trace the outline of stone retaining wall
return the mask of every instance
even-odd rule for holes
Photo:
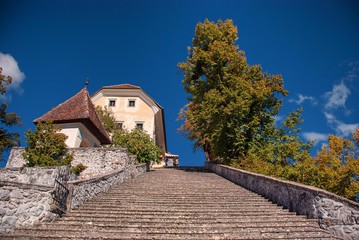
[[[70,149],[69,151],[73,154],[74,158],[71,165],[75,166],[79,163],[86,165],[87,169],[80,174],[80,180],[75,180],[76,177],[70,171],[69,167],[54,167],[32,168],[24,167],[25,161],[22,155],[24,148],[13,148],[9,158],[5,169],[0,169],[0,232],[8,232],[13,230],[17,226],[31,225],[38,222],[50,221],[66,210],[75,208],[98,193],[107,191],[114,185],[119,184],[142,173],[146,172],[146,168],[145,164],[135,166],[136,157],[127,155],[127,149],[117,148],[86,148]],[[68,191],[62,186],[69,187]]]
[[[0,168],[0,181],[7,181],[19,183],[32,184],[39,185],[54,186],[56,178],[63,182],[67,182],[69,180],[75,180],[76,176],[70,172],[69,168],[64,166],[65,167],[32,167],[10,168]]]
[[[80,179],[87,179],[99,175],[117,170],[125,170],[129,165],[133,165],[136,161],[136,157],[128,154],[127,148],[94,148],[90,147],[88,148],[69,148],[67,151],[73,155],[73,159],[70,165],[73,167],[81,163],[87,167],[79,176]],[[25,151],[25,148],[19,147],[14,147],[11,151],[7,163],[6,168],[16,168],[23,167],[26,162],[22,155]]]
[[[59,216],[61,200],[56,198],[57,196],[61,196],[60,191],[56,186],[55,179],[60,182],[66,182],[75,177],[71,173],[68,167],[40,167],[36,168],[22,168],[0,169],[0,232],[10,232],[17,226],[28,226],[40,222],[50,221]],[[66,204],[66,199],[64,199],[62,204]]]
[[[316,188],[293,182],[280,180],[270,177],[222,165],[205,162],[205,168],[245,188],[257,193],[286,208],[301,215],[306,215],[310,218],[318,219],[318,222],[321,228],[331,231],[337,236],[346,239],[359,239],[359,203],[351,201],[321,189]]]
[[[133,165],[136,159],[137,158],[130,157],[126,148],[70,148],[69,151],[73,156],[72,166],[76,166],[77,164],[81,163],[87,167],[80,175],[80,179],[87,179],[99,175],[117,170],[125,170],[129,165]]]
[[[53,188],[48,186],[35,185],[31,184],[17,183],[6,182],[0,181],[0,218],[1,216],[0,225],[0,232],[12,232],[15,226],[29,226],[40,222],[52,221],[57,215],[54,210],[52,195]]]

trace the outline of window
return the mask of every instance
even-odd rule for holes
[[[143,130],[143,123],[136,123],[136,128],[142,130]]]
[[[116,100],[109,100],[109,102],[108,106],[111,107],[115,107],[116,103]]]
[[[119,122],[117,123],[118,129],[123,129],[123,122]]]
[[[128,102],[128,106],[131,107],[135,107],[135,100],[129,100]]]

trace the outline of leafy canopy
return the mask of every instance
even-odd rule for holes
[[[230,160],[246,156],[251,148],[258,146],[264,143],[274,130],[274,116],[278,113],[282,102],[278,97],[288,95],[283,85],[283,78],[279,75],[271,75],[263,72],[260,65],[249,66],[243,53],[235,43],[238,38],[237,29],[231,20],[211,22],[206,19],[203,23],[196,24],[195,35],[192,43],[192,47],[188,49],[188,57],[186,62],[179,63],[179,68],[184,72],[183,86],[188,95],[189,103],[181,110],[179,118],[184,119],[184,123],[179,130],[189,139],[193,141],[195,148],[202,148],[210,160],[219,159]]]
[[[112,111],[105,106],[103,109],[102,106],[96,106],[95,111],[96,109],[96,112],[104,126],[105,130],[109,133],[109,135],[113,134],[117,129],[118,131],[118,124],[116,123],[116,119]]]
[[[295,167],[297,175],[295,180],[302,183],[318,187],[352,200],[358,200],[357,195],[359,192],[359,151],[358,153],[359,141],[359,127],[353,134],[352,139],[344,138],[334,135],[328,135],[328,145],[322,147],[315,157],[306,159],[306,160],[298,163]]]
[[[28,146],[25,150],[23,156],[27,161],[27,167],[41,166],[39,167],[48,166],[70,166],[71,162],[73,158],[72,155],[67,153],[65,141],[68,137],[63,134],[59,133],[60,127],[51,123],[53,122],[39,122],[36,126],[35,132],[29,130],[25,133],[26,141]]]
[[[0,107],[0,123],[1,121],[0,130],[0,160],[3,160],[2,153],[12,147],[15,146],[19,145],[19,134],[17,133],[12,133],[8,131],[8,128],[12,126],[21,125],[21,121],[20,123],[21,118],[14,113],[7,113],[7,104],[4,100]],[[12,83],[12,79],[10,76],[6,76],[2,74],[2,69],[0,66],[0,93],[3,97],[5,95],[7,86]]]
[[[151,138],[146,132],[138,128],[134,128],[131,132],[127,132],[123,130],[119,130],[114,133],[112,139],[113,145],[127,148],[131,154],[136,155],[137,159],[140,163],[147,163],[151,161],[155,161],[155,162],[159,163],[161,159],[161,151],[159,147],[155,145],[154,141]]]
[[[184,73],[183,85],[188,97],[189,103],[180,111],[179,118],[185,121],[179,129],[183,135],[194,142],[194,147],[203,149],[208,160],[215,161],[255,172],[295,181],[322,188],[347,198],[355,200],[359,190],[359,167],[358,160],[359,128],[355,132],[351,140],[329,134],[329,145],[322,148],[314,158],[310,156],[309,149],[314,145],[312,141],[303,142],[300,137],[300,129],[302,109],[291,112],[278,128],[273,120],[282,106],[281,98],[288,94],[283,85],[283,78],[279,75],[272,75],[263,72],[260,65],[249,66],[243,53],[235,43],[237,39],[237,29],[231,20],[211,22],[206,19],[203,23],[197,24],[192,45],[188,50],[188,57],[186,62],[179,63],[179,67]]]

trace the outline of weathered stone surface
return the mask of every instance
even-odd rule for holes
[[[318,219],[320,226],[324,229],[330,230],[337,236],[347,239],[358,239],[358,232],[359,226],[358,222],[359,210],[359,204],[328,192],[324,190],[292,182],[280,180],[270,177],[221,165],[218,165],[206,162],[205,168],[220,175],[229,180],[243,187],[260,194],[272,201],[287,208],[292,211],[302,215],[306,215],[310,218]]]
[[[102,174],[111,172],[115,170],[124,170],[129,165],[133,165],[128,155],[127,149],[123,148],[73,148],[68,151],[73,154],[74,159],[71,164],[75,166],[80,163],[81,163],[88,167],[80,174],[80,179],[85,179]]]
[[[75,177],[70,171],[68,167],[39,167],[33,168],[23,167],[19,168],[21,161],[19,160],[24,149],[20,148],[14,148],[6,168],[0,170],[0,183],[2,187],[0,190],[0,199],[1,203],[0,214],[0,232],[8,232],[13,230],[15,226],[30,226],[35,223],[52,221],[58,214],[59,210],[64,204],[65,211],[67,202],[72,206],[76,207],[96,195],[108,190],[113,186],[135,177],[146,171],[144,165],[135,165],[136,158],[127,155],[127,151],[124,149],[91,148],[81,149],[73,149],[75,158],[73,165],[80,163],[89,166],[83,174],[81,178],[88,178],[75,181]],[[71,195],[69,200],[62,185],[66,186],[68,181]],[[59,205],[55,199],[61,203]]]
[[[0,201],[8,201],[10,198],[10,191],[4,189],[0,189]]]
[[[92,198],[102,192],[108,191],[111,187],[122,183],[130,179],[131,179],[131,173],[127,171],[119,170],[121,171],[115,171],[109,174],[103,175],[85,180],[81,180],[73,181],[68,182],[69,189],[71,189],[71,198],[70,207],[73,209],[78,207],[86,201]]]
[[[19,192],[21,191],[19,191],[15,189],[16,190],[13,190],[10,194],[10,198],[17,199],[22,199],[23,197],[23,195]]]
[[[13,147],[10,153],[9,157],[7,161],[6,168],[19,168],[24,166],[26,162],[22,155],[24,152],[25,154],[25,148],[21,147]]]
[[[0,181],[5,181],[10,182],[30,184],[39,185],[53,186],[55,183],[55,179],[60,179],[65,182],[71,179],[75,179],[75,175],[71,173],[68,167],[32,167],[34,168],[27,167],[22,168],[10,168],[0,169]],[[2,195],[0,190],[0,200]],[[28,193],[23,193],[26,194]]]
[[[102,174],[111,172],[115,170],[124,170],[130,166],[134,166],[136,159],[136,157],[128,155],[127,149],[123,148],[69,148],[68,150],[73,156],[72,166],[75,166],[81,163],[87,167],[80,175],[79,179],[85,179]],[[31,178],[34,174],[31,169],[27,169],[28,173],[27,175],[17,176],[15,181],[20,181],[26,183],[34,183],[46,185],[53,183],[54,182],[45,182],[45,180],[39,183],[40,179],[44,179],[48,180],[51,179],[45,176],[53,174],[50,169],[47,173],[46,170],[42,172],[37,172],[37,178]],[[26,161],[22,156],[25,150],[24,148],[13,148],[10,154],[10,156],[7,162],[6,168],[19,168],[24,166]],[[8,176],[4,179],[0,176],[0,180],[8,180],[9,178],[15,176]],[[36,180],[38,182],[33,182]]]

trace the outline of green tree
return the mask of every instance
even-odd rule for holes
[[[63,134],[59,133],[60,127],[51,123],[53,122],[39,122],[36,126],[35,132],[28,130],[25,134],[26,140],[28,147],[26,147],[25,152],[23,156],[27,161],[27,167],[41,166],[70,166],[71,162],[73,158],[71,154],[67,153],[65,141],[68,137]]]
[[[136,156],[138,161],[142,163],[146,163],[152,161],[159,163],[161,159],[161,151],[159,147],[155,145],[153,141],[149,135],[145,131],[135,128],[131,132],[127,132],[122,130],[119,130],[115,132],[112,138],[113,145],[127,148],[130,153]]]
[[[3,152],[14,146],[20,145],[19,144],[19,134],[17,133],[13,133],[9,132],[7,128],[11,127],[12,126],[21,125],[20,121],[21,119],[20,117],[15,114],[17,113],[7,113],[7,104],[4,100],[0,107],[0,120],[1,124],[0,129],[0,161],[3,160],[3,155],[2,157]],[[12,79],[10,76],[6,76],[2,74],[2,69],[0,66],[0,93],[3,97],[5,95],[7,86],[12,83]]]
[[[282,77],[278,75],[272,75],[263,72],[260,65],[249,66],[243,53],[235,43],[237,39],[237,29],[231,20],[211,22],[206,19],[203,23],[197,24],[192,45],[188,50],[187,62],[179,63],[179,68],[184,72],[183,86],[188,95],[188,104],[180,111],[179,118],[184,119],[184,123],[179,129],[186,137],[194,142],[194,148],[201,148],[210,160],[219,159],[225,162],[245,156],[253,147],[262,145],[275,130],[274,117],[280,109],[282,102],[278,97],[287,95],[287,91],[284,89]]]
[[[114,116],[112,111],[105,106],[103,109],[102,106],[97,106],[95,109],[97,114],[99,117],[104,126],[105,130],[111,135],[112,134],[117,130],[118,130],[118,125],[117,125],[115,116]]]
[[[328,135],[328,145],[322,147],[315,157],[307,159],[295,165],[298,173],[298,177],[297,181],[310,185],[318,187],[334,193],[352,200],[356,200],[356,196],[359,192],[359,169],[358,146],[354,146],[358,139],[356,134],[359,132],[358,128],[351,139],[345,138],[333,135]]]
[[[296,163],[304,161],[311,157],[309,151],[313,144],[312,141],[303,142],[300,137],[300,130],[299,126],[303,120],[301,119],[302,109],[298,109],[298,110],[291,112],[281,125],[272,132],[272,134],[267,136],[267,141],[261,143],[251,148],[247,156],[243,158],[240,162],[236,162],[232,163],[232,166],[239,167],[251,171],[291,180],[296,180],[298,176],[296,169],[292,166]]]

